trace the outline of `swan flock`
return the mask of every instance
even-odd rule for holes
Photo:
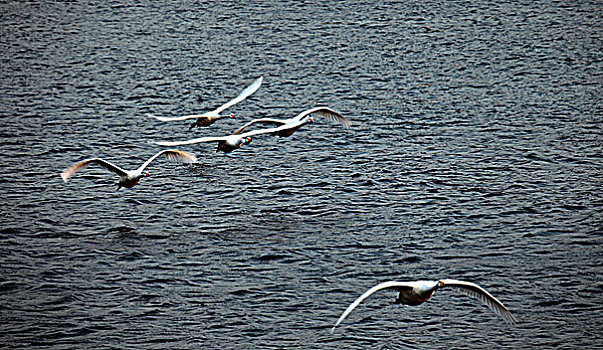
[[[230,153],[243,146],[252,142],[252,137],[260,135],[274,135],[284,137],[289,136],[304,125],[314,122],[313,115],[337,122],[346,128],[350,128],[350,122],[338,112],[328,107],[316,107],[304,111],[294,118],[279,120],[281,119],[262,118],[253,120],[238,129],[230,135],[222,136],[209,136],[182,141],[167,141],[155,142],[159,145],[171,147],[201,143],[217,143],[217,152]],[[162,150],[150,158],[136,170],[128,171],[121,168],[106,160],[99,158],[86,159],[75,164],[64,170],[61,176],[66,183],[75,172],[92,164],[97,164],[119,176],[118,189],[122,187],[130,188],[136,185],[144,177],[149,176],[149,172],[143,172],[146,167],[154,160],[161,155],[165,155],[169,159],[193,164],[196,160],[195,155],[176,149]],[[225,110],[244,100],[259,89],[263,81],[263,77],[259,77],[232,100],[211,111],[200,114],[193,114],[176,117],[162,117],[151,114],[147,115],[160,121],[168,122],[195,119],[188,129],[210,126],[219,120],[229,118],[235,118],[235,114],[220,114]],[[272,124],[276,127],[252,130],[242,133],[243,130],[256,123],[263,124]]]
[[[342,114],[328,107],[315,107],[303,111],[296,116],[288,119],[264,118],[253,119],[236,129],[232,134],[223,136],[207,136],[181,141],[160,141],[155,143],[162,146],[175,147],[203,143],[215,143],[217,152],[229,153],[252,142],[252,138],[262,135],[269,135],[283,137],[288,137],[304,126],[315,122],[316,118],[325,119],[339,124],[345,128],[350,128],[351,124]],[[399,293],[396,303],[404,305],[415,306],[426,302],[439,289],[449,287],[482,302],[509,324],[515,324],[516,319],[504,305],[483,288],[474,283],[449,279],[443,279],[434,281],[414,281],[404,282],[390,281],[381,283],[371,288],[358,297],[341,315],[332,328],[331,333],[363,301],[374,293],[383,290],[393,290]],[[61,173],[62,178],[66,183],[73,174],[85,168],[91,164],[96,164],[119,176],[118,189],[122,187],[131,188],[138,184],[143,177],[149,176],[149,172],[145,171],[148,166],[159,157],[163,156],[169,160],[185,163],[193,163],[197,160],[194,154],[177,149],[166,149],[158,152],[146,160],[141,166],[134,170],[126,170],[102,158],[92,158],[80,161],[70,166]],[[147,114],[148,116],[164,122],[182,121],[195,119],[193,123],[189,125],[189,130],[194,128],[207,127],[222,119],[235,119],[235,114],[221,114],[227,109],[244,100],[259,89],[263,81],[261,76],[233,99],[213,110],[205,113],[187,115],[176,117],[164,117]],[[270,125],[271,127],[249,130],[257,124]]]

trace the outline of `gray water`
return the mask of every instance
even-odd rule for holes
[[[499,4],[491,1],[385,2],[287,2],[251,1],[235,5],[224,2],[68,2],[47,3],[2,1],[0,53],[1,182],[0,193],[0,348],[238,349],[495,348],[600,348],[603,344],[602,269],[603,101],[602,3],[583,1],[534,1]],[[185,165],[159,160],[148,168],[152,175],[133,188],[116,191],[117,176],[92,165],[64,184],[59,175],[64,168],[84,158],[100,157],[132,170],[161,148],[151,142],[227,134],[254,117],[291,117],[306,109],[323,104],[342,112],[353,124],[350,131],[319,118],[289,138],[264,137],[231,154],[216,153],[210,143],[182,147],[198,156],[197,164]],[[395,292],[383,291],[364,301],[332,335],[328,332],[344,309],[365,290],[382,281],[452,278],[476,282],[501,300],[520,321],[511,327],[484,306],[452,290],[440,289],[429,302],[417,307],[394,306]],[[145,116],[146,112],[170,117],[211,110],[233,97],[260,75],[266,79],[256,94],[227,111],[240,117],[188,132],[188,122],[163,123]]]

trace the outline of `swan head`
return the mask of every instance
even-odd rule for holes
[[[151,176],[150,175],[150,173],[148,172],[146,172],[142,175],[145,177]]]
[[[251,137],[247,137],[245,138],[241,138],[237,140],[236,144],[236,148],[239,148],[252,142],[252,141]]]

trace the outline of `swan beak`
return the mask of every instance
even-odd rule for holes
[[[440,287],[444,285],[444,281],[440,281],[439,284]]]
[[[310,117],[312,118],[309,118],[309,122],[312,123],[314,122],[314,118]]]
[[[150,174],[151,173],[147,172],[145,174],[146,177],[150,176]]]
[[[234,114],[231,114],[230,117],[231,119],[235,119],[236,118]]]

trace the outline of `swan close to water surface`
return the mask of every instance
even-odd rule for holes
[[[120,180],[118,183],[118,190],[122,187],[130,188],[136,185],[142,177],[149,176],[148,172],[143,173],[144,169],[154,160],[161,155],[165,155],[166,158],[170,160],[179,160],[188,163],[192,163],[196,161],[196,157],[190,153],[173,149],[175,150],[162,150],[150,158],[136,170],[128,171],[100,158],[95,158],[89,159],[79,162],[64,170],[61,176],[65,183],[77,171],[84,168],[90,164],[95,163],[115,173],[120,176]]]
[[[156,144],[163,146],[170,146],[168,147],[202,143],[217,142],[217,152],[221,151],[225,153],[229,153],[243,146],[252,142],[251,136],[274,133],[278,128],[271,128],[269,129],[260,129],[238,135],[232,135],[216,137],[204,137],[183,141],[165,142],[167,141],[156,142]]]
[[[248,127],[256,123],[265,124],[273,124],[280,126],[291,125],[291,128],[285,128],[276,133],[278,136],[285,137],[290,136],[302,126],[313,121],[315,120],[309,116],[316,115],[338,123],[342,125],[346,128],[350,127],[350,121],[340,113],[328,107],[316,107],[314,108],[308,109],[302,112],[293,118],[285,119],[265,118],[255,119],[245,124],[233,133],[235,135],[240,133]]]
[[[455,288],[464,294],[470,296],[479,300],[485,304],[493,311],[502,317],[508,324],[515,324],[516,319],[502,303],[481,287],[474,283],[448,279],[444,279],[437,281],[421,281],[399,282],[394,281],[384,282],[373,287],[368,290],[355,300],[342,314],[331,331],[332,334],[336,328],[351,312],[355,308],[365,299],[375,292],[385,289],[392,289],[398,291],[399,295],[395,302],[399,304],[413,306],[420,305],[429,299],[438,288],[449,287]]]
[[[302,126],[314,122],[314,118],[310,115],[316,114],[341,123],[346,127],[350,125],[349,121],[339,113],[327,107],[318,107],[304,111],[294,118],[283,120],[271,119],[267,118],[263,119],[257,119],[246,124],[237,130],[232,135],[219,137],[205,137],[193,139],[185,141],[167,142],[156,142],[158,145],[171,147],[206,142],[218,142],[218,146],[217,151],[221,151],[227,153],[231,152],[252,141],[251,136],[264,134],[273,135],[284,137],[290,136]],[[250,125],[255,123],[265,123],[278,124],[278,127],[255,130],[240,134],[240,132]]]
[[[260,77],[244,90],[235,98],[216,109],[212,111],[201,114],[188,115],[177,117],[160,117],[149,113],[147,116],[155,118],[161,121],[178,121],[190,119],[196,119],[196,121],[191,124],[189,130],[196,127],[209,126],[218,120],[225,118],[235,118],[234,114],[226,115],[220,115],[221,112],[234,105],[242,101],[258,90],[262,83],[264,77]]]

